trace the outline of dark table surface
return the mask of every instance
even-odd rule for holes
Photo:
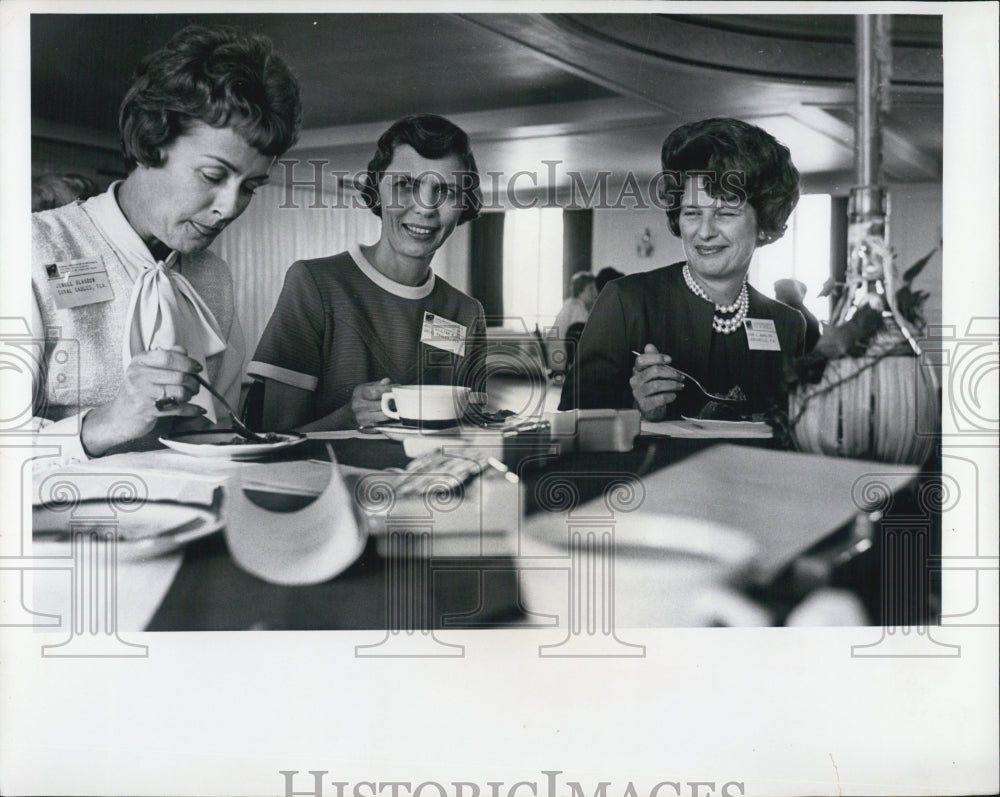
[[[290,587],[267,583],[241,570],[233,561],[221,532],[189,546],[178,574],[146,630],[155,631],[240,630],[259,629],[288,630],[356,630],[404,627],[457,628],[488,628],[522,624],[524,618],[514,561],[504,557],[449,557],[446,562],[416,559],[406,565],[413,570],[405,576],[426,581],[428,587],[416,604],[405,607],[401,618],[391,606],[386,562],[371,539],[357,561],[337,577],[318,585]],[[568,474],[627,473],[641,478],[716,444],[714,440],[656,437],[639,437],[629,452],[577,453],[559,457],[535,451],[509,460],[527,486],[555,467]],[[288,455],[297,458],[326,458],[328,443],[341,464],[365,468],[403,467],[408,460],[402,444],[379,437],[322,442],[311,440]],[[885,568],[877,534],[873,548],[832,570],[823,583],[851,590],[863,600],[873,624],[882,624]],[[792,568],[767,584],[749,588],[750,597],[768,606],[778,619],[817,584],[806,581]],[[580,478],[580,501],[593,497],[602,490],[600,480]],[[818,548],[836,552],[846,531],[838,530]],[[930,590],[924,606],[912,610],[908,622],[933,610],[934,592]],[[529,516],[539,510],[531,489],[526,490],[525,514]],[[771,441],[747,440],[745,444],[768,447]],[[897,512],[907,512],[908,501],[896,501]],[[926,556],[933,555],[935,547],[933,534]],[[933,464],[923,470],[933,479]],[[909,565],[922,571],[923,563]]]

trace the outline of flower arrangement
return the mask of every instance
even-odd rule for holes
[[[874,263],[879,279],[866,278],[864,268],[854,270],[843,283],[828,280],[820,295],[834,297],[836,322],[827,326],[813,350],[794,360],[786,370],[785,385],[790,397],[788,412],[777,411],[771,420],[776,436],[785,446],[820,453],[902,462],[923,462],[931,445],[926,439],[915,441],[916,431],[935,425],[938,403],[936,381],[917,360],[920,350],[917,340],[927,327],[923,307],[930,293],[912,288],[914,282],[937,250],[932,250],[899,275],[895,266],[895,255],[878,239],[866,239],[865,262]],[[922,391],[922,396],[913,396],[914,389]]]

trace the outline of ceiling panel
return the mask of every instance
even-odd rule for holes
[[[269,35],[303,84],[304,127],[326,127],[395,119],[408,113],[425,112],[452,114],[500,107],[586,100],[614,96],[612,91],[569,73],[522,46],[443,14],[224,15],[211,15],[32,15],[32,114],[37,118],[115,133],[118,105],[128,86],[132,69],[141,57],[162,44],[186,23],[223,22]]]
[[[853,15],[838,13],[815,13],[810,15],[792,14],[783,15],[767,14],[742,15],[720,14],[696,14],[684,15],[684,20],[721,30],[770,37],[796,38],[801,41],[853,43],[855,20]],[[898,46],[942,47],[942,16],[931,13],[926,15],[894,15],[891,24],[894,43]]]
[[[471,136],[474,151],[485,186],[502,191],[498,204],[503,206],[509,186],[515,194],[528,194],[553,188],[562,192],[573,187],[581,200],[603,182],[609,187],[612,204],[628,175],[632,174],[643,193],[660,169],[660,150],[665,137],[676,124],[656,120],[631,124],[625,133],[620,130],[576,131],[572,136],[546,135],[500,140],[478,139],[476,135]],[[788,146],[795,164],[803,174],[850,171],[853,154],[851,141],[832,146],[828,137],[791,117],[777,116],[748,120],[767,130]],[[375,150],[373,140],[368,143],[333,148],[324,152],[293,153],[287,160],[297,160],[295,178],[302,183],[312,174],[308,159],[322,156],[328,174],[337,171],[354,175],[363,169]]]
[[[435,112],[447,115],[469,132],[483,171],[528,172],[545,186],[551,169],[542,161],[557,160],[562,174],[612,171],[619,184],[630,171],[647,176],[655,171],[663,137],[679,124],[708,116],[733,116],[759,123],[787,144],[802,174],[850,173],[853,153],[852,17],[846,16],[595,14],[393,14],[99,15],[32,15],[32,113],[36,140],[84,143],[112,151],[117,150],[117,108],[136,62],[186,23],[222,21],[269,35],[297,73],[303,86],[304,132],[291,158],[324,158],[332,169],[357,171],[370,159],[376,139],[388,123],[407,113]],[[940,17],[893,17],[895,69],[891,109],[887,117],[886,165],[892,179],[922,181],[940,178],[942,115]],[[744,60],[765,51],[768,65],[748,72]]]

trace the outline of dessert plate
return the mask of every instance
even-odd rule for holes
[[[32,513],[32,525],[33,542],[37,545],[71,542],[75,533],[106,535],[113,535],[117,542],[117,553],[124,557],[147,557],[167,553],[222,529],[223,523],[218,503],[214,506],[193,505],[170,501],[145,501],[135,507],[120,511],[107,522],[96,521],[70,524],[67,511],[59,504],[34,505]],[[87,504],[106,507],[106,499],[80,502],[75,511]]]
[[[308,438],[298,433],[273,433],[276,439],[272,442],[259,443],[246,440],[233,430],[212,430],[213,431],[183,433],[169,437],[160,437],[160,442],[178,452],[201,458],[217,458],[233,460],[250,460],[261,459],[300,444]]]

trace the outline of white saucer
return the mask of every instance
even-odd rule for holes
[[[388,423],[379,425],[371,430],[382,434],[395,441],[401,441],[415,437],[433,436],[438,437],[445,436],[460,437],[464,427],[458,424],[441,429],[431,429],[404,425],[400,423]]]
[[[768,423],[761,421],[728,420],[712,419],[703,419],[694,417],[682,416],[683,420],[689,422],[698,428],[711,432],[716,432],[723,436],[731,436],[769,438],[773,438],[773,429]]]
[[[223,520],[217,507],[197,506],[168,501],[147,501],[133,508],[117,512],[113,520],[106,523],[69,523],[68,513],[57,506],[34,505],[32,515],[33,543],[35,547],[70,542],[74,532],[115,532],[118,554],[124,557],[146,557],[164,554],[217,531],[223,526]],[[96,502],[80,502],[106,505],[106,498]]]
[[[285,433],[278,433],[279,440],[269,443],[254,443],[248,441],[233,443],[240,436],[233,430],[217,430],[213,431],[188,433],[169,438],[159,437],[160,442],[172,449],[182,453],[201,458],[217,458],[233,460],[249,460],[260,459],[300,444],[308,438],[302,435]]]

